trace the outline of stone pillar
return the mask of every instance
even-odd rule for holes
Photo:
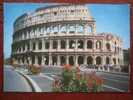
[[[58,28],[58,34],[60,34],[61,26],[59,23]]]
[[[84,50],[88,49],[87,48],[87,40],[85,38],[84,43]]]
[[[36,41],[35,44],[35,50],[38,50],[38,41]]]
[[[44,60],[44,55],[42,55],[42,58],[41,65],[45,65]]]
[[[50,40],[49,44],[50,42],[49,46],[50,44],[50,48],[48,49],[52,50],[53,44],[53,40]]]
[[[69,48],[69,41],[70,40],[66,39],[66,50],[70,49]]]
[[[75,66],[79,65],[78,64],[78,55],[76,55],[74,56],[75,60],[74,63],[75,61]]]
[[[25,53],[27,50],[27,44],[25,42],[24,46],[25,44]]]
[[[42,39],[42,50],[45,50],[45,41],[46,40]]]
[[[95,22],[92,26],[92,33],[95,34],[96,32],[96,27]]]
[[[93,56],[93,65],[96,65],[96,58],[97,57]]]
[[[60,55],[58,55],[57,58],[57,64],[59,67],[61,63],[60,62]]]
[[[58,51],[61,47],[61,40],[58,40]]]
[[[75,46],[74,48],[77,52],[78,46],[78,40],[76,38],[75,42]]]
[[[39,56],[35,55],[35,65],[38,65],[38,57]]]
[[[70,28],[69,24],[67,24],[66,29],[67,33],[66,31],[66,34],[69,34],[69,26]]]
[[[49,55],[49,65],[53,64],[52,63],[52,57],[50,53]]]
[[[85,55],[84,58],[84,63],[86,66],[87,62],[87,55]]]
[[[32,46],[32,41],[30,39],[30,50],[31,52],[33,47]]]
[[[93,49],[95,52],[96,46],[96,40],[93,40]]]
[[[70,56],[66,55],[66,64],[69,64],[69,57]]]
[[[86,23],[84,26],[84,34],[87,34],[87,29],[88,25]]]

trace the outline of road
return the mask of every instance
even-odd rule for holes
[[[103,72],[96,72],[97,75],[101,77],[104,81],[104,85],[103,86],[104,92],[128,92],[129,84],[130,80],[129,82],[129,76],[124,74],[118,74]],[[27,92],[33,91],[31,87],[31,83],[30,85],[25,78],[17,72],[13,70],[14,69],[10,66],[6,66],[5,68],[4,66],[4,91],[17,91],[24,92],[29,91]],[[34,75],[27,75],[41,90],[43,92],[52,92],[53,75],[53,68],[51,69],[46,70],[42,73],[44,74]],[[54,72],[58,73],[59,72],[61,71],[57,68],[56,68]],[[50,74],[45,74],[43,73],[48,73]],[[9,84],[13,83],[12,84],[12,85]],[[49,73],[51,73],[52,71],[52,74]]]
[[[52,87],[53,79],[50,77],[43,75],[28,75],[41,89],[42,92],[51,92],[52,91]]]
[[[32,92],[33,90],[33,89],[26,79],[21,75],[15,71],[13,70],[12,66],[8,66],[4,67],[4,92],[12,92],[10,91],[19,92]]]
[[[115,92],[128,92],[130,79],[128,75],[122,74],[118,74],[103,72],[96,72],[97,75],[103,78],[101,79],[104,79],[104,85],[103,88],[104,86],[104,91]]]

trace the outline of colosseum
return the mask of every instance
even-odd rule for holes
[[[96,30],[96,22],[94,18],[92,17],[88,8],[86,5],[76,4],[78,5],[72,4],[64,4],[62,5],[54,5],[40,8],[31,13],[26,13],[19,17],[18,17],[14,23],[13,43],[12,44],[12,58],[16,60],[17,63],[22,65],[25,64],[49,65],[53,65],[60,66],[64,64],[70,64],[75,66],[84,64],[87,65],[94,65],[98,66],[98,68],[102,69],[106,65],[114,66],[112,65],[119,65],[123,64],[123,58],[122,39],[119,37],[110,33],[97,33]]]

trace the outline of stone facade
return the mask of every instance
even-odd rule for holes
[[[70,4],[68,5],[59,5],[46,7],[37,9],[34,13],[27,13],[21,16],[15,21],[14,26],[14,30],[12,48],[12,57],[20,64],[29,64],[50,65],[59,65],[68,64],[75,65],[88,64],[100,66],[109,65],[119,65],[123,64],[122,40],[117,36],[113,35],[110,33],[97,33],[96,30],[96,23],[87,7],[84,5],[74,5]]]

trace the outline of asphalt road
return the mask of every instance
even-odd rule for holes
[[[129,85],[130,79],[129,75],[117,74],[112,73],[100,72],[95,73],[100,76],[100,78],[101,76],[103,80],[104,78],[104,87],[103,85],[104,89],[105,93],[106,91],[111,92],[128,92],[129,88]]]
[[[32,90],[31,86],[23,76],[18,73],[19,72],[14,71],[12,67],[7,65],[7,66],[4,67],[4,91],[27,92],[32,92]],[[129,81],[130,83],[129,78],[130,80],[129,75],[119,74],[110,73],[102,72],[96,72],[96,74],[102,78],[103,80],[104,78],[104,84],[103,86],[104,92],[128,92],[129,86]],[[51,71],[51,70],[46,70],[48,71],[44,70],[47,71],[42,74],[40,75],[27,75],[39,86],[43,93],[44,92],[52,92],[52,88],[53,78],[52,74],[50,75],[45,75],[44,73],[50,73]],[[54,71],[58,73],[58,70]],[[53,72],[53,68],[52,71]]]
[[[42,91],[43,92],[52,92],[52,85],[53,81],[52,78],[48,77],[46,77],[43,75],[28,75],[40,88]]]
[[[4,92],[32,92],[33,90],[31,86],[25,78],[21,75],[15,71],[13,70],[12,66],[7,65],[7,66],[4,67]]]

